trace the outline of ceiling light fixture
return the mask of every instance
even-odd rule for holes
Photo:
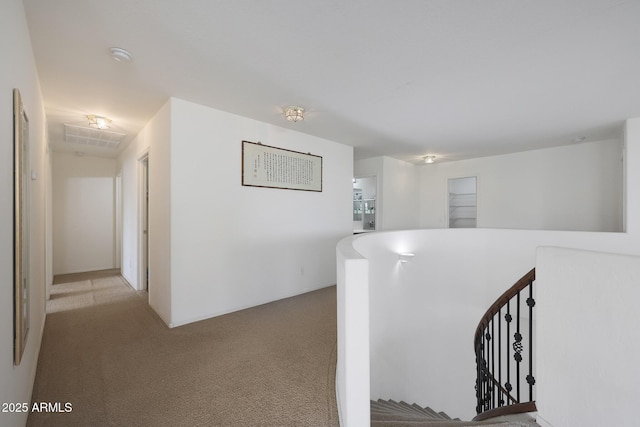
[[[112,47],[108,50],[110,50],[110,54],[113,59],[119,62],[129,62],[133,59],[131,53],[124,49],[116,47]]]
[[[400,262],[404,264],[405,263],[407,263],[413,259],[415,255],[414,253],[399,253],[398,256]]]
[[[304,108],[297,106],[290,106],[285,109],[285,116],[288,121],[296,122],[304,120]]]
[[[105,118],[107,117],[92,115],[88,115],[87,118],[89,122],[89,126],[96,129],[107,129],[110,127],[111,119]]]
[[[94,127],[85,127],[67,124],[64,124],[64,141],[71,144],[77,144],[110,149],[117,149],[126,136],[126,134],[115,132],[109,130],[93,128]],[[76,146],[80,151],[84,151],[81,148]]]
[[[424,163],[429,164],[431,164],[435,162],[436,158],[436,156],[430,155],[431,156],[427,156],[423,157]]]

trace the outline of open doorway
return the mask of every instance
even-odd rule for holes
[[[353,183],[353,228],[354,234],[365,232],[375,231],[377,226],[377,211],[376,207],[377,191],[377,179],[375,175],[370,177],[354,178]]]
[[[149,291],[149,156],[146,152],[139,160],[139,180],[140,184],[139,197],[139,208],[140,215],[139,222],[140,226],[139,243],[139,260],[138,281],[140,290]]]
[[[477,177],[471,175],[470,177],[452,178],[448,180],[448,218],[449,228],[473,228],[477,227]]]

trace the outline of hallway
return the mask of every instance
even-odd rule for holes
[[[336,315],[335,286],[264,305],[172,329],[168,328],[148,306],[145,293],[122,287],[122,279],[112,273],[102,277],[72,277],[75,282],[54,284],[45,327],[32,402],[59,402],[58,413],[30,413],[27,426],[108,426],[113,425],[158,426],[245,426],[249,425],[310,426],[338,426],[335,398]],[[68,311],[61,308],[66,294]],[[74,292],[75,303],[70,296]]]

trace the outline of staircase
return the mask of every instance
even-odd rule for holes
[[[384,400],[380,399],[376,401],[371,401],[371,426],[380,427],[455,427],[459,426],[510,427],[530,427],[539,426],[533,421],[525,418],[521,420],[508,420],[503,418],[499,420],[487,421],[462,421],[458,419],[451,419],[445,412],[437,412],[428,407],[424,408],[416,404],[409,404],[402,401],[398,402],[391,400]]]
[[[532,427],[539,426],[529,414],[537,411],[534,396],[535,379],[533,369],[533,329],[535,300],[533,296],[533,286],[535,279],[535,267],[525,275],[502,295],[495,302],[487,311],[478,325],[474,338],[477,370],[476,391],[477,402],[476,411],[478,415],[471,421],[463,421],[451,418],[443,412],[437,412],[428,407],[424,408],[419,405],[380,399],[370,403],[371,425],[379,427],[434,427],[459,426]]]

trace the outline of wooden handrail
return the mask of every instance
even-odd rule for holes
[[[480,335],[482,330],[498,311],[503,307],[515,296],[531,282],[535,280],[535,268],[533,268],[521,278],[510,288],[501,295],[489,308],[482,317],[476,329],[474,336],[474,352]]]
[[[489,410],[483,412],[472,419],[472,421],[482,421],[501,416],[534,412],[538,411],[536,405],[534,401],[531,402],[528,402],[515,404],[504,406]]]

